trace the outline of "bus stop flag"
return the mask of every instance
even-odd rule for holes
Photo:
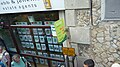
[[[60,43],[61,43],[65,41],[67,36],[65,30],[65,28],[64,19],[59,19],[61,20],[56,21],[54,24],[57,36],[59,44]]]

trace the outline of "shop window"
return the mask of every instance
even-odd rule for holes
[[[10,19],[14,21],[12,21],[10,27],[11,25],[12,31],[15,34],[12,34],[13,38],[14,36],[17,43],[17,46],[15,46],[19,48],[16,50],[20,51],[17,53],[24,54],[28,54],[32,56],[37,56],[34,58],[36,63],[45,65],[49,65],[48,64],[49,59],[48,58],[58,59],[60,60],[64,60],[64,57],[62,53],[62,49],[63,45],[59,43],[58,42],[57,37],[53,36],[52,33],[51,28],[50,26],[54,24],[55,21],[59,20],[59,15],[58,11],[53,11],[49,12],[40,12],[30,13],[14,14],[10,16],[14,17]],[[51,60],[50,63],[52,63],[52,67],[53,67],[57,64],[59,64],[63,62],[55,61]],[[30,62],[34,62],[33,61],[31,57],[26,60],[29,60]]]

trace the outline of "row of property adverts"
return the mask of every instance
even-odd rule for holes
[[[52,35],[51,29],[49,28],[43,28],[45,29],[39,28],[34,28],[32,29],[33,33],[32,31],[33,34],[42,35]],[[17,28],[18,35],[19,34],[30,34],[30,29],[28,28]]]
[[[54,22],[56,21],[33,21],[35,22],[30,22],[30,24],[27,22],[15,22],[16,25],[54,25]]]
[[[38,63],[48,65],[48,63],[47,59],[37,58],[35,58],[35,62]],[[64,64],[64,62],[54,61],[50,61],[52,62],[52,66],[61,65],[59,64]],[[33,62],[32,57],[26,57],[26,58],[29,62]],[[63,60],[63,56],[61,55],[59,55],[55,58],[60,59],[62,58]],[[57,58],[58,57],[60,58]]]
[[[59,59],[64,60],[64,56],[62,54],[58,54],[50,53],[50,57],[48,54],[49,53],[43,52],[38,52],[38,54],[36,52],[36,51],[24,50],[22,50],[21,53],[29,54],[36,55],[42,56],[41,57],[43,56],[47,58],[48,57]]]
[[[64,56],[61,54],[56,54],[50,53],[50,58],[61,59],[59,60],[64,60]],[[35,58],[35,62],[37,63],[44,64],[48,65],[47,59],[37,58]],[[36,55],[37,55],[35,51],[32,51],[24,50],[23,53],[31,54]],[[49,57],[47,53],[45,52],[38,52],[39,57],[40,56]],[[63,62],[53,61],[51,61],[53,66],[55,65],[62,64],[63,64]],[[32,57],[26,57],[27,60],[31,62],[33,62]]]
[[[62,45],[49,44],[48,45],[49,51],[62,52]],[[22,43],[22,47],[27,48],[34,49],[35,48],[33,43],[25,42],[20,42]],[[45,44],[35,43],[37,51],[38,50],[46,50],[46,45],[48,44]]]
[[[58,44],[58,40],[57,37],[49,36],[40,36],[34,35],[36,36],[33,36],[35,42],[44,43],[49,43]],[[19,35],[20,41],[23,42],[25,41],[26,43],[26,41],[31,42],[33,42],[32,36],[30,35]],[[46,40],[47,38],[47,42]]]

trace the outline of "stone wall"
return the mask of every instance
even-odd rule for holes
[[[88,58],[92,58],[95,62],[96,66],[94,67],[110,67],[113,62],[117,62],[119,61],[120,63],[120,21],[107,21],[105,22],[101,21],[100,13],[101,11],[101,3],[100,5],[101,1],[99,0],[93,0],[93,11],[92,9],[93,13],[93,22],[94,26],[91,25],[90,10],[91,9],[88,9],[76,10],[77,25],[75,26],[84,27],[90,27],[90,33],[89,33],[91,41],[90,42],[91,44],[86,45],[82,44],[78,44],[78,50],[79,48],[78,53],[79,51],[78,55]],[[78,36],[80,35],[75,35]]]

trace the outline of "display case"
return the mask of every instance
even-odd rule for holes
[[[14,37],[17,44],[16,43],[18,50],[17,48],[19,54],[23,55],[27,55],[26,54],[30,56],[28,57],[29,56],[24,56],[26,57],[28,61],[37,63],[38,64],[48,65],[52,63],[52,66],[50,67],[53,67],[59,64],[63,64],[64,60],[64,56],[62,52],[62,50],[63,44],[59,43],[58,42],[57,37],[52,35],[51,25],[54,25],[54,22],[58,20],[59,19],[59,15],[58,11],[53,11],[55,12],[50,11],[52,12],[31,13],[20,14],[16,14],[13,19],[13,23],[12,21],[10,26],[11,28],[11,29],[14,34],[11,35]],[[33,60],[34,58],[34,62]]]

